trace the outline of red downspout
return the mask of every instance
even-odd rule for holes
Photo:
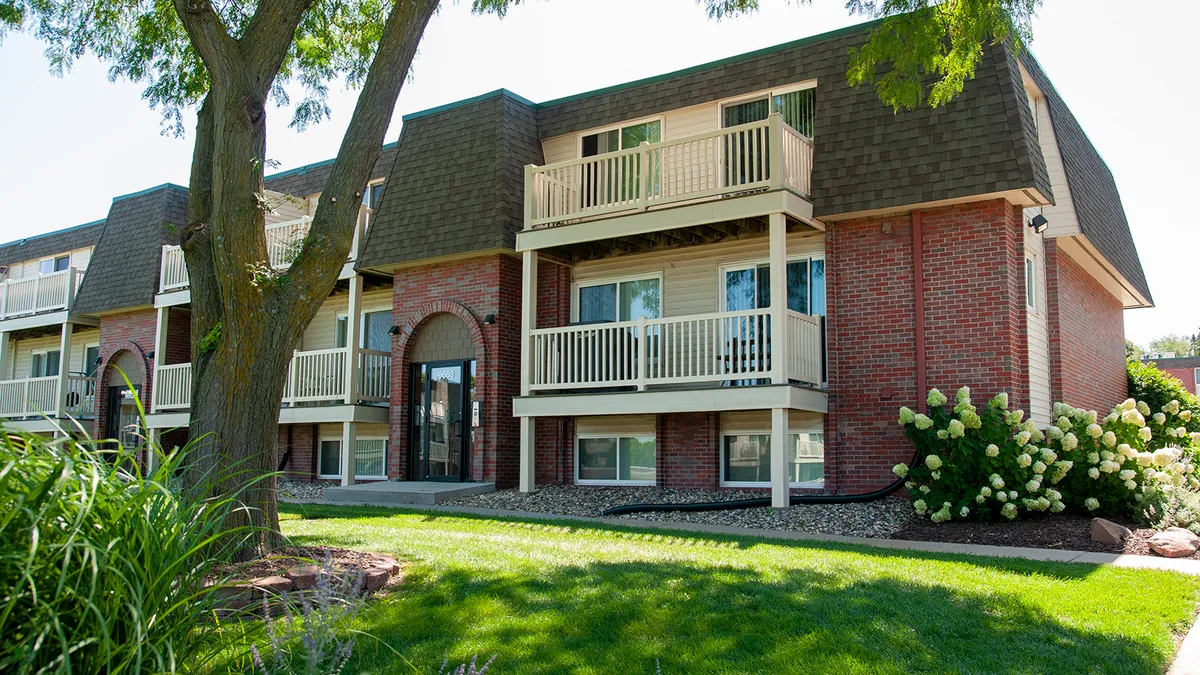
[[[912,214],[912,242],[914,278],[913,282],[915,305],[914,310],[915,318],[916,380],[918,405],[923,400],[926,390],[925,337],[923,265],[922,251],[923,247],[922,212],[916,209]]]

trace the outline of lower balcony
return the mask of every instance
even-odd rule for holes
[[[0,417],[10,419],[51,417],[56,418],[94,418],[96,408],[96,380],[82,375],[67,375],[65,378],[56,375],[52,376],[0,381]],[[67,387],[63,397],[59,397],[60,386]]]
[[[788,381],[819,388],[823,381],[824,347],[822,317],[786,310],[783,326],[775,326],[770,308],[673,317],[531,330],[531,392],[576,390],[615,391],[625,388],[642,391],[657,386],[731,386]]]
[[[294,352],[281,402],[286,406],[329,404],[387,404],[390,400],[391,356],[389,352],[364,349],[353,350],[357,357],[353,357],[349,348]],[[191,383],[191,363],[156,366],[153,391],[153,412],[182,411],[190,409]],[[347,397],[347,364],[353,360],[357,360],[357,396]]]

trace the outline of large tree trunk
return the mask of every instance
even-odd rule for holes
[[[321,196],[308,236],[291,267],[281,276],[269,267],[264,230],[263,171],[266,154],[265,107],[267,94],[307,5],[305,0],[262,0],[245,38],[232,41],[206,4],[192,5],[176,0],[176,7],[210,74],[211,88],[199,111],[189,197],[189,218],[181,240],[188,269],[191,295],[192,390],[190,434],[195,446],[191,484],[215,496],[234,494],[247,506],[228,526],[254,525],[256,533],[241,554],[250,558],[279,543],[275,479],[279,410],[293,348],[333,288],[350,248],[362,194],[379,153],[397,98],[424,29],[438,0],[399,0],[384,25],[381,40],[347,132]]]

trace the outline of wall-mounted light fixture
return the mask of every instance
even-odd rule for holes
[[[401,331],[400,327],[396,325],[393,325],[388,329],[387,334],[390,336],[394,336],[399,335]]]
[[[1033,229],[1035,233],[1040,234],[1046,230],[1048,226],[1048,221],[1043,214],[1039,214],[1034,216],[1029,223],[1029,227]]]
[[[147,353],[146,356],[147,359],[154,359],[155,357],[155,351],[152,350]]]
[[[487,314],[482,321],[483,325],[493,325],[496,320],[496,314]]]

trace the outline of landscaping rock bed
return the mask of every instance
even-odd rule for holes
[[[283,600],[290,595],[315,594],[324,593],[334,595],[364,595],[402,582],[401,564],[392,556],[328,547],[287,547],[265,558],[219,570],[219,577],[232,577],[233,581],[219,590],[221,607],[227,612],[236,612],[261,605],[273,612],[281,608]]]
[[[663,512],[631,514],[621,518],[671,522],[701,523],[749,528],[869,537],[889,537],[911,519],[911,507],[905,499],[890,498],[870,503],[838,505],[805,505],[778,511],[769,507],[721,511],[693,512]],[[607,508],[636,503],[686,503],[724,501],[767,497],[769,493],[762,491],[747,491],[676,489],[655,487],[602,487],[549,485],[527,494],[513,489],[455,499],[445,503],[454,505],[584,516],[598,516]]]
[[[322,500],[325,487],[335,484],[329,481],[298,481],[286,479],[280,479],[277,484],[279,496],[285,499],[314,500]]]

